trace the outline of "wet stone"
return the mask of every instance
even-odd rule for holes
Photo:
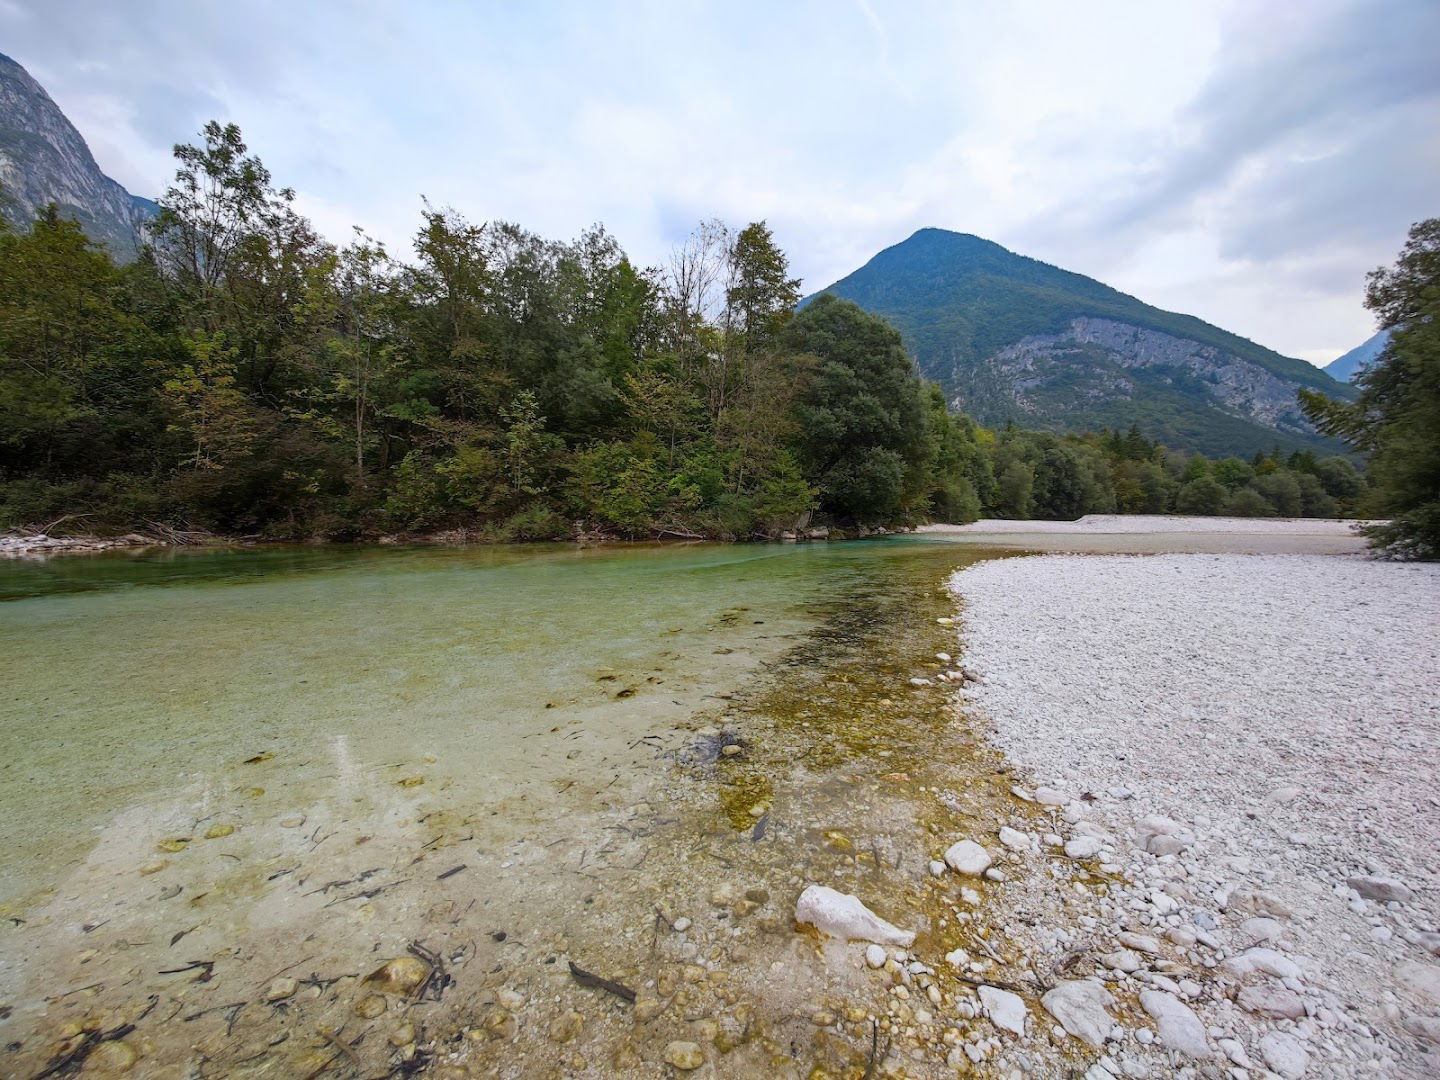
[[[266,990],[264,998],[267,1002],[277,1002],[285,1000],[293,996],[298,988],[298,980],[288,977],[282,977],[274,980]]]
[[[705,1056],[699,1045],[693,1042],[677,1040],[671,1042],[666,1046],[664,1055],[666,1063],[677,1069],[684,1071],[691,1071],[699,1068],[705,1061]]]
[[[364,982],[380,992],[404,996],[409,996],[428,979],[431,973],[431,965],[415,956],[401,956],[391,960],[366,976]]]
[[[569,1011],[551,1022],[548,1031],[548,1036],[552,1042],[561,1043],[569,1043],[580,1035],[584,1025],[584,1017],[576,1011]]]

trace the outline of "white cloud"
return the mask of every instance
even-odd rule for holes
[[[658,262],[697,218],[768,219],[809,287],[819,288],[925,224],[970,231],[1306,358],[1325,360],[1364,339],[1371,323],[1358,303],[1364,270],[1393,257],[1409,219],[1438,212],[1425,202],[1440,185],[1439,107],[1427,43],[1440,37],[1433,0],[1319,0],[1299,6],[1211,0],[973,3],[921,0],[906,5],[635,0],[611,5],[291,4],[270,0],[218,5],[0,0],[0,35],[84,132],[102,165],[136,193],[156,193],[170,177],[169,144],[193,138],[204,119],[232,120],[325,233],[344,239],[357,223],[407,254],[422,195],[479,219],[503,218],[560,238],[602,220],[639,262]]]

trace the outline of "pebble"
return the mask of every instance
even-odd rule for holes
[[[713,887],[709,895],[709,901],[712,906],[722,908],[728,907],[735,903],[740,897],[739,892],[733,884],[724,883]]]
[[[865,953],[865,959],[868,966],[873,969],[879,969],[883,967],[888,957],[883,947],[877,944],[872,944],[867,946]]]
[[[1008,827],[1002,827],[998,833],[1000,843],[1007,848],[1018,851],[1028,850],[1031,846],[1031,839],[1028,834]]]
[[[1143,958],[1136,952],[1127,949],[1123,949],[1109,953],[1103,954],[1098,958],[1106,967],[1126,973],[1132,973],[1138,970],[1143,964]]]
[[[675,919],[671,925],[674,931],[679,933],[683,933],[688,930],[693,925],[691,920],[688,917],[682,916]]]
[[[1067,842],[1063,849],[1066,856],[1073,859],[1082,859],[1097,856],[1104,845],[1099,838],[1091,836],[1079,836]]]
[[[1117,937],[1117,941],[1125,947],[1136,951],[1153,955],[1159,955],[1161,951],[1160,943],[1155,937],[1131,932],[1121,932]]]
[[[99,1043],[85,1058],[85,1072],[114,1073],[129,1072],[139,1060],[139,1054],[127,1041],[112,1039]]]
[[[364,982],[379,992],[403,996],[408,996],[429,979],[432,970],[429,964],[418,957],[407,955],[391,959],[365,977]]]
[[[684,1071],[692,1071],[697,1069],[705,1063],[705,1056],[699,1045],[693,1042],[677,1040],[667,1044],[664,1053],[665,1061],[674,1068]]]
[[[412,1023],[407,1022],[398,1026],[388,1037],[388,1042],[397,1048],[405,1046],[414,1042],[416,1037],[416,1029]]]
[[[581,1034],[584,1024],[584,1017],[576,1011],[569,1011],[554,1019],[550,1024],[548,1030],[548,1037],[552,1042],[561,1043],[568,1043],[574,1040]]]
[[[1036,789],[1034,796],[1035,801],[1042,805],[1055,806],[1063,806],[1069,802],[1068,796],[1054,787],[1043,786]]]
[[[953,844],[944,854],[944,861],[950,868],[958,873],[970,876],[981,876],[991,865],[993,860],[986,849],[974,841],[966,839]]]
[[[1288,989],[1263,986],[1251,986],[1242,989],[1237,999],[1240,1006],[1250,1012],[1273,1019],[1298,1019],[1306,1014],[1304,1002],[1296,993]]]
[[[274,980],[267,989],[264,995],[264,1000],[268,1002],[278,1002],[290,998],[298,991],[298,980],[288,977],[282,977]]]
[[[374,1019],[384,1014],[388,1008],[385,998],[378,994],[368,994],[360,999],[354,1006],[354,1013],[364,1019]]]
[[[1243,977],[1253,971],[1260,971],[1278,978],[1299,978],[1303,973],[1301,969],[1293,960],[1281,953],[1269,948],[1255,947],[1247,950],[1241,955],[1229,958],[1222,962],[1221,968],[1232,975]]]

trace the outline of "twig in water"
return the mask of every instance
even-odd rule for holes
[[[581,968],[572,961],[568,961],[569,971],[577,983],[588,988],[599,988],[631,1004],[636,1001],[636,992],[618,982],[596,975]]]

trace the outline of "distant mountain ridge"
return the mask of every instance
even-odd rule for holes
[[[1337,380],[1348,383],[1352,381],[1361,368],[1369,365],[1382,352],[1389,341],[1390,331],[1386,329],[1377,332],[1360,345],[1342,355],[1323,368],[1326,373]]]
[[[158,210],[153,201],[135,196],[101,171],[82,136],[41,86],[17,61],[0,53],[0,216],[18,228],[27,228],[42,208],[53,201],[63,216],[76,218],[92,240],[105,246],[119,261],[133,258],[139,246],[141,228]]]
[[[928,227],[884,251],[825,290],[890,320],[900,331],[922,374],[940,383],[952,405],[991,425],[1006,424],[1072,431],[1135,425],[1173,447],[1213,454],[1248,453],[1278,445],[1286,449],[1339,447],[1316,433],[1299,408],[1295,391],[1304,386],[1348,399],[1354,391],[1302,360],[1285,356],[1194,317],[1158,309],[1091,278],[1022,256],[981,237]]]

